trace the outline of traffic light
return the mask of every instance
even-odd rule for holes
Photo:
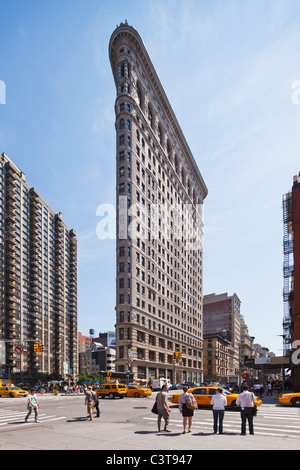
[[[43,344],[39,343],[34,343],[34,352],[39,353],[43,352]]]
[[[181,352],[179,351],[175,351],[173,354],[173,358],[178,361],[179,361],[180,358],[181,360]]]

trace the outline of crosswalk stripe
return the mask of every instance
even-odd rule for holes
[[[27,426],[32,425],[42,424],[48,422],[56,421],[64,419],[66,419],[66,417],[54,417],[56,418],[48,419],[49,418],[41,420],[40,423],[35,423],[34,420],[26,422],[13,424],[11,423],[7,423],[11,428]]]
[[[267,426],[272,427],[279,427],[280,429],[285,428],[294,428],[299,429],[299,427],[298,425],[292,426],[294,425],[290,425],[286,426],[281,424],[270,424]],[[234,421],[226,420],[226,418],[224,418],[224,425],[227,424],[237,425],[240,424],[240,420],[238,421]],[[265,426],[265,423],[260,423],[256,420],[254,420],[255,427],[256,426]],[[212,422],[212,420],[210,420],[206,418],[207,419],[204,419],[200,422],[194,422],[201,425],[203,421],[204,422],[207,421]]]
[[[34,414],[29,418],[28,422],[25,422],[25,417],[28,411],[5,410],[1,410],[0,415],[0,427],[8,426],[12,427],[16,427],[23,426],[31,424],[35,424],[35,419]],[[38,420],[42,423],[64,419],[67,417],[58,417],[55,415],[48,415],[44,413],[38,413]]]
[[[299,438],[300,430],[294,430],[299,428],[299,426],[287,425],[289,426],[275,425],[270,424],[267,428],[263,423],[258,423],[255,418],[254,424],[254,428],[255,434],[265,436],[266,432],[261,431],[268,431],[268,436],[273,436],[291,438]],[[207,430],[212,430],[213,423],[211,419],[203,418],[201,422],[197,421],[193,421],[192,429]],[[241,423],[240,419],[236,421],[227,421],[223,423],[223,427],[227,431],[231,431],[235,432],[241,429]],[[182,427],[182,420],[170,419],[170,425],[173,425],[177,427]],[[144,417],[144,420],[153,421],[157,422],[157,418]],[[210,421],[210,424],[207,422]],[[284,433],[281,431],[285,431]]]

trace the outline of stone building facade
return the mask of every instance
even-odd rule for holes
[[[188,380],[201,381],[203,371],[202,350],[202,294],[203,278],[202,249],[203,227],[202,209],[207,189],[141,38],[135,29],[127,24],[120,23],[110,38],[109,55],[116,87],[115,113],[116,145],[117,250],[116,271],[116,341],[117,345],[116,370],[133,372],[136,377],[145,378],[169,377],[173,383]],[[174,351],[181,351],[180,361],[174,360]]]

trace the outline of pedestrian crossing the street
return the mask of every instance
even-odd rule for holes
[[[0,432],[7,429],[8,425],[11,429],[12,428],[31,425],[34,424],[39,424],[35,422],[34,413],[33,413],[26,424],[25,417],[27,413],[26,411],[21,411],[2,409],[4,410],[0,410]],[[63,416],[49,415],[43,413],[39,413],[38,418],[40,424],[46,423],[52,421],[56,421],[61,420],[67,418]]]
[[[254,431],[255,435],[271,436],[300,439],[300,410],[296,408],[284,408],[267,405],[260,405],[257,415],[254,419]],[[208,434],[213,432],[213,420],[212,411],[200,409],[194,413],[192,429],[192,432],[201,434],[201,432]],[[241,430],[241,420],[239,411],[225,411],[223,426],[224,434],[240,434]],[[170,415],[170,429],[178,433],[182,427],[182,417],[177,408],[172,408]],[[144,421],[157,427],[157,417],[144,417]],[[248,432],[248,424],[247,426],[247,434]]]

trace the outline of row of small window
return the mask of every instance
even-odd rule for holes
[[[148,360],[152,362],[164,363],[173,364],[173,354],[158,353],[155,351],[148,350]],[[201,362],[194,361],[190,359],[186,360],[184,357],[182,360],[183,366],[193,367],[195,369],[202,367]],[[146,349],[137,348],[137,359],[142,360],[146,360]],[[119,345],[118,350],[118,359],[124,359],[124,347]],[[129,339],[131,338],[126,338]]]
[[[127,256],[130,257],[130,247],[127,247],[127,250],[126,247],[122,246],[120,247],[119,248],[119,256],[121,257],[125,256],[126,252],[127,254]]]
[[[129,103],[125,102],[121,102],[119,108],[120,112],[124,112],[125,111],[129,112],[131,111],[131,107]]]
[[[129,183],[128,182],[126,186],[125,183],[120,183],[119,186],[119,194],[125,193],[126,190],[127,194],[130,194],[131,192],[131,184]]]
[[[127,299],[127,301],[126,303],[129,304],[130,304],[130,294],[127,294],[127,298],[126,299],[126,295],[124,294],[119,294],[119,304],[125,304],[125,301]]]
[[[119,177],[124,177],[125,175],[125,168],[123,167],[122,166],[119,170]],[[131,176],[131,172],[130,168],[127,168],[127,177],[130,178]]]
[[[131,122],[128,118],[125,125],[125,120],[123,119],[121,119],[119,123],[119,130],[124,130],[126,127],[129,132],[131,129]]]
[[[120,262],[122,263],[119,263],[119,272],[121,273],[125,273],[126,271],[126,267],[124,262]],[[130,273],[131,266],[130,263],[127,263],[127,272]]]
[[[125,151],[120,151],[119,156],[119,161],[121,162],[125,162],[125,155],[127,155],[127,162],[130,163],[131,161],[131,156],[130,152],[125,153]]]
[[[119,144],[120,146],[124,146],[125,144],[125,135],[122,134],[119,138]],[[129,136],[127,136],[127,141],[126,139],[127,145],[129,148],[131,145],[131,137]]]

